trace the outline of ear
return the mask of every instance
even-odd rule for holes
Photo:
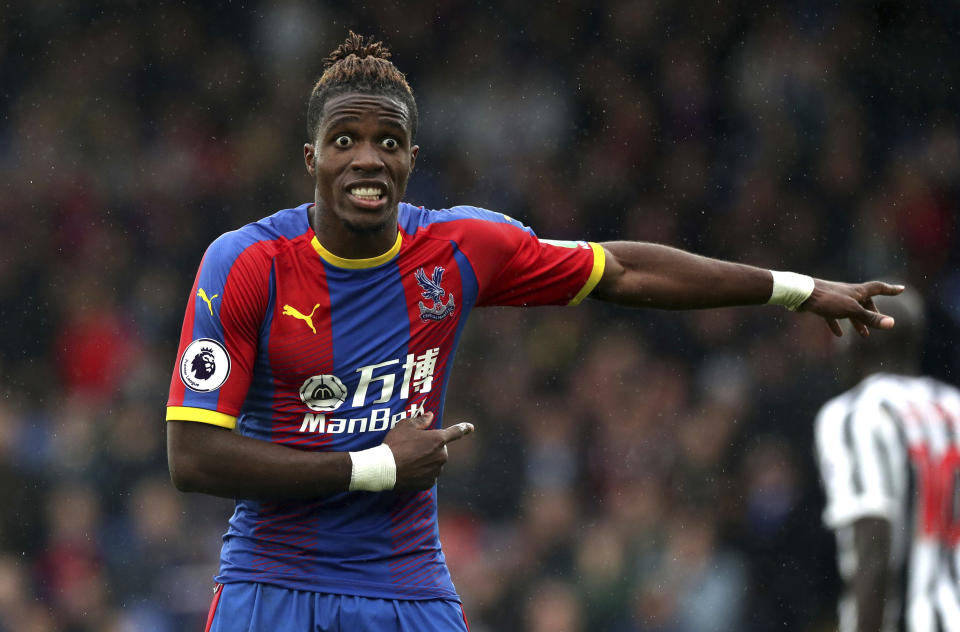
[[[314,146],[307,142],[304,146],[304,159],[307,170],[310,175],[315,177],[315,155]]]
[[[415,145],[411,147],[410,154],[410,171],[412,172],[415,164],[419,149],[419,145]]]

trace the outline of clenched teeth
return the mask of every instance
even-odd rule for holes
[[[382,197],[382,190],[378,187],[356,187],[349,190],[352,196],[365,200],[376,200]]]

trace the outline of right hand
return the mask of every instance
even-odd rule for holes
[[[396,490],[413,490],[418,491],[430,489],[434,485],[447,458],[446,444],[459,439],[475,430],[473,425],[468,423],[458,423],[444,429],[428,430],[434,419],[433,412],[428,412],[424,415],[402,420],[385,436],[384,443],[392,450],[396,466]]]

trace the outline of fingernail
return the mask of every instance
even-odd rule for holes
[[[468,423],[461,423],[459,424],[461,431],[465,434],[470,433],[474,431],[474,427],[472,424]]]
[[[905,285],[895,285],[894,287],[899,290],[903,290],[905,289]]]

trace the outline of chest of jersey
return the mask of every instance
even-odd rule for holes
[[[293,434],[352,435],[385,431],[401,419],[421,411],[439,409],[459,327],[474,297],[464,296],[463,267],[450,243],[436,240],[405,243],[396,258],[377,266],[349,268],[334,265],[316,256],[278,256],[274,263],[271,300],[261,339],[261,373],[269,374],[273,387],[272,404],[274,422]]]

